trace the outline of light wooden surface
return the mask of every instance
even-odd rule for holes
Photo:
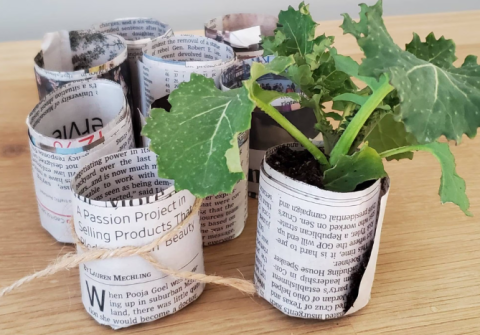
[[[132,334],[266,334],[403,334],[480,334],[480,172],[480,140],[465,140],[461,146],[452,148],[457,160],[458,172],[466,181],[474,218],[467,218],[453,205],[440,206],[437,194],[440,170],[436,160],[427,154],[417,154],[414,160],[388,163],[386,167],[393,181],[383,231],[375,281],[370,305],[353,316],[324,322],[291,318],[283,315],[259,297],[248,297],[231,289],[209,286],[198,300],[177,314],[146,324],[129,328],[118,332]],[[73,248],[55,242],[40,226],[32,181],[25,118],[38,100],[32,66],[39,41],[0,43],[0,288],[47,265],[51,260]],[[113,330],[99,325],[85,312],[80,299],[78,271],[72,270],[28,285],[0,300],[0,334],[113,334]],[[424,36],[432,30],[457,42],[459,59],[470,53],[480,55],[480,11],[471,12],[387,18],[387,25],[396,42],[403,44],[410,40],[412,30]],[[253,277],[257,201],[249,200],[250,213],[246,229],[240,237],[233,241],[205,249],[206,271],[224,276]],[[336,37],[338,49],[359,59],[361,54],[351,38],[342,35],[337,22],[326,22],[318,29]]]

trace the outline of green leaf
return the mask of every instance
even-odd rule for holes
[[[266,64],[255,62],[252,65],[250,71],[250,79],[247,80],[247,82],[254,82],[261,77],[267,74],[273,73],[278,75],[284,72],[288,68],[295,63],[293,56],[276,56],[271,62]]]
[[[432,153],[440,163],[442,172],[440,183],[439,195],[442,203],[446,203],[450,202],[456,204],[468,216],[473,216],[468,210],[470,205],[469,200],[466,194],[466,186],[465,182],[456,172],[455,158],[451,152],[448,143],[433,142],[428,144],[418,145],[400,148],[381,153],[381,157],[388,157],[402,152],[422,150]]]
[[[275,50],[278,55],[288,56],[298,53],[303,57],[312,52],[315,36],[315,30],[317,23],[312,18],[309,12],[308,6],[301,2],[297,11],[290,5],[287,11],[280,11],[278,18],[278,27],[275,32],[283,34],[285,37],[280,45]]]
[[[311,91],[315,83],[315,82],[312,76],[312,72],[308,64],[306,64],[299,66],[296,63],[288,68],[288,70],[286,73],[286,77],[293,81],[296,85],[300,87],[301,91],[310,96],[312,93]]]
[[[248,97],[248,92],[244,87],[224,92],[217,89],[213,80],[193,73],[189,82],[181,83],[178,88],[170,94],[169,101],[172,106],[169,114],[162,109],[153,109],[141,133],[151,139],[150,149],[158,155],[158,173],[161,178],[175,179],[175,188],[179,190],[188,189],[196,196],[201,198],[222,192],[230,193],[237,182],[245,177],[240,166],[237,138],[238,134],[249,129],[254,105]]]
[[[395,120],[392,114],[385,114],[371,131],[365,139],[369,144],[369,146],[373,148],[379,153],[396,148],[417,144],[414,136],[406,132],[404,124]],[[404,158],[413,159],[413,152],[406,152],[393,156],[387,157],[387,160],[392,160],[394,159],[399,160]]]
[[[446,69],[452,67],[453,63],[457,58],[455,55],[455,43],[451,40],[446,40],[443,36],[437,40],[434,35],[434,33],[430,33],[426,38],[426,42],[421,42],[419,35],[414,32],[414,37],[410,43],[406,45],[406,51],[407,51],[413,54],[418,58],[429,62],[439,67]]]
[[[335,38],[331,36],[327,37],[323,34],[323,35],[319,36],[314,40],[313,49],[312,53],[305,55],[305,61],[310,67],[312,71],[316,70],[322,63],[326,61],[325,56],[326,56],[328,61],[328,47],[332,45]]]
[[[372,77],[363,76],[359,75],[359,67],[361,66],[350,57],[337,54],[336,50],[332,50],[332,56],[335,62],[335,65],[338,70],[343,72],[349,75],[362,81],[366,84],[374,91],[380,84],[376,78]]]
[[[396,116],[404,122],[407,131],[415,136],[419,143],[429,143],[443,135],[448,139],[460,142],[463,134],[474,138],[480,125],[480,68],[472,56],[468,57],[464,65],[459,68],[447,65],[452,58],[452,52],[445,58],[439,61],[443,57],[433,59],[433,63],[422,59],[396,45],[387,31],[382,18],[382,4],[380,0],[376,5],[372,6],[361,5],[362,13],[359,23],[355,23],[349,16],[345,14],[345,32],[355,36],[366,57],[359,69],[359,74],[368,77],[373,76],[377,77],[386,73],[390,75],[392,85],[397,89],[400,100],[400,105]],[[453,45],[447,41],[434,41],[434,47],[429,48],[429,53],[433,53],[440,45]],[[433,43],[432,36],[429,40]]]
[[[261,41],[264,51],[263,55],[265,56],[272,55],[276,54],[277,50],[281,44],[282,44],[285,39],[285,35],[280,31],[278,31],[273,35],[275,36],[263,36]]]
[[[388,176],[384,169],[383,163],[381,158],[375,150],[365,145],[351,156],[345,155],[340,157],[336,165],[332,168],[324,172],[324,185],[327,190],[338,192],[353,192],[359,184],[371,180],[376,180]]]

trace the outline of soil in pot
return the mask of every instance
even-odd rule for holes
[[[277,151],[266,158],[269,165],[277,171],[291,178],[323,189],[323,176],[321,171],[319,162],[307,150],[295,151],[285,146],[280,146]]]
[[[268,164],[277,171],[295,180],[300,181],[319,188],[324,189],[323,180],[323,174],[321,170],[319,162],[313,157],[311,153],[306,150],[296,151],[286,146],[279,146],[276,151],[266,158]],[[371,181],[367,181],[357,186],[356,191],[364,190],[372,185],[376,180]]]

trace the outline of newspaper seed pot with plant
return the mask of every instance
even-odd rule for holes
[[[279,23],[274,36],[263,38],[264,53],[277,55],[270,64],[254,63],[251,68],[251,78],[243,82],[243,87],[224,92],[215,88],[214,81],[195,74],[170,95],[171,111],[153,110],[143,132],[151,141],[151,149],[158,154],[158,168],[160,177],[174,179],[177,190],[188,189],[198,197],[230,191],[237,181],[244,177],[239,161],[237,135],[249,128],[252,111],[256,105],[288,131],[300,143],[273,148],[267,153],[262,166],[258,218],[255,282],[258,293],[285,314],[304,318],[331,319],[355,312],[367,304],[372,286],[389,183],[382,159],[412,159],[414,151],[427,151],[437,158],[442,170],[439,192],[441,203],[453,202],[468,216],[469,201],[465,192],[465,181],[455,172],[455,161],[447,143],[437,141],[441,136],[459,143],[464,133],[472,139],[480,125],[480,69],[475,56],[468,56],[461,67],[455,67],[455,45],[453,41],[428,35],[424,43],[416,33],[405,50],[396,45],[386,29],[382,17],[382,1],[372,6],[362,4],[358,23],[344,14],[343,31],[355,37],[365,56],[361,64],[339,54],[333,46],[333,37],[315,36],[316,23],[312,20],[307,6],[301,3],[297,11],[291,7],[279,13]],[[270,103],[281,96],[289,96],[314,109],[318,120],[314,126],[322,132],[324,140],[320,146],[312,142],[282,116]],[[286,76],[302,88],[303,95],[263,90],[255,80],[268,73]],[[332,100],[334,112],[326,112],[323,105]],[[364,83],[364,88],[353,85],[352,77]],[[339,120],[339,126],[334,129],[330,119]]]

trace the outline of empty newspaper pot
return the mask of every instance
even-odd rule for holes
[[[69,222],[73,212],[70,196],[70,180],[80,167],[80,160],[87,155],[97,152],[108,154],[134,147],[132,123],[130,116],[130,112],[120,85],[109,80],[97,79],[92,79],[72,82],[62,86],[53,91],[40,101],[27,118],[27,122],[32,165],[33,177],[41,224],[57,241],[67,243],[74,243]]]
[[[239,59],[244,59],[261,56],[263,53],[263,49],[261,46],[261,36],[273,36],[275,30],[277,26],[278,19],[274,16],[259,14],[238,13],[236,14],[230,14],[212,19],[205,24],[205,36],[223,43],[230,45],[234,50]]]
[[[74,207],[74,219],[75,231],[80,241],[88,248],[99,248],[114,249],[127,246],[140,247],[152,242],[171,231],[189,215],[195,202],[195,197],[188,191],[175,192],[172,180],[161,179],[156,176],[156,156],[144,148],[140,148],[101,157],[91,155],[83,162],[84,166],[75,176],[72,182],[72,199]],[[87,262],[80,265],[80,281],[83,304],[87,312],[98,322],[116,329],[153,321],[177,312],[197,299],[204,290],[204,284],[167,275],[160,271],[139,255],[123,258],[114,258]],[[164,267],[181,272],[189,272],[204,273],[203,251],[198,213],[171,238],[154,248],[150,254]],[[78,247],[76,252],[83,253],[82,249]]]
[[[91,30],[81,30],[77,31],[59,31],[45,34],[42,43],[42,49],[34,59],[34,69],[39,97],[41,99],[56,88],[70,82],[85,79],[99,78],[111,80],[121,85],[124,94],[128,102],[135,134],[136,141],[140,141],[140,122],[138,114],[134,113],[131,92],[131,86],[130,73],[127,58],[127,46],[123,38],[114,34],[96,32]]]
[[[295,141],[295,139],[276,122],[259,108],[255,108],[252,118],[250,133],[249,167],[248,174],[248,193],[250,197],[257,198],[258,192],[261,161],[269,148],[285,143]],[[317,122],[312,108],[301,108],[300,104],[287,97],[275,100],[271,103],[278,111],[301,131],[305,135],[310,138],[314,138],[318,135],[318,131],[312,126]],[[242,80],[247,80],[250,76],[250,67],[253,62],[269,63],[274,57],[269,56],[245,60],[228,69],[222,73],[222,89],[226,90],[238,87],[242,84]],[[271,74],[262,77],[257,81],[263,89],[270,90],[276,90],[284,92],[300,92],[294,83],[283,77]]]
[[[385,178],[360,191],[345,193],[327,191],[290,178],[272,168],[267,162],[268,157],[274,153],[280,146],[267,151],[261,168],[255,269],[254,278],[256,288],[259,295],[285,314],[296,317],[311,319],[332,319],[351,314],[366,306],[370,298],[378,254],[382,224],[389,191],[389,179]],[[283,144],[295,150],[304,150],[298,143]]]
[[[138,62],[142,57],[143,53],[142,49],[150,42],[170,37],[173,33],[169,26],[153,18],[148,18],[136,17],[134,18],[122,18],[107,22],[102,23],[94,26],[93,30],[105,33],[115,34],[121,36],[125,41],[127,47],[128,57],[128,63],[131,76],[131,89],[133,101],[134,111],[141,110],[141,101],[142,89],[140,85],[140,75],[138,69]]]

